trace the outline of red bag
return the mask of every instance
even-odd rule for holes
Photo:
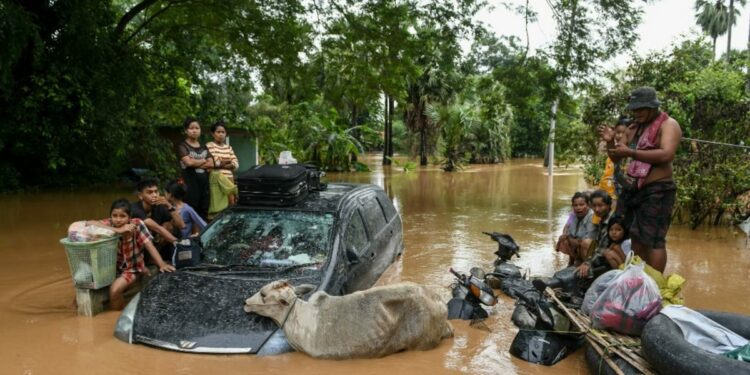
[[[643,263],[635,265],[628,265],[626,269],[612,281],[605,291],[600,295],[593,307],[591,313],[592,327],[599,329],[611,329],[618,332],[631,335],[640,335],[645,324],[660,311],[662,299],[657,284],[643,270]]]

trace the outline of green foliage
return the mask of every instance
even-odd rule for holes
[[[54,2],[3,2],[0,8],[0,95],[0,142],[8,146],[0,149],[1,159],[14,161],[3,166],[3,175],[12,176],[21,186],[34,185],[57,186],[114,180],[130,166],[149,166],[157,174],[174,173],[173,146],[152,140],[156,127],[175,126],[188,114],[223,117],[231,124],[246,123],[239,115],[248,103],[237,103],[251,91],[250,68],[272,69],[274,65],[297,62],[307,27],[299,16],[303,9],[299,2],[284,0],[263,2],[210,0],[198,2],[179,0],[160,2],[59,0]]]
[[[467,86],[462,97],[467,106],[473,109],[471,113],[473,118],[465,131],[464,147],[468,153],[470,163],[498,163],[509,157],[511,153],[511,144],[510,133],[514,119],[512,107],[507,103],[507,96],[505,88],[488,74],[469,78]]]
[[[563,82],[588,82],[592,77],[591,73],[598,69],[598,64],[630,48],[637,39],[637,27],[640,22],[643,11],[635,2],[628,0],[550,0],[558,31],[557,37],[551,52],[552,58],[556,63],[559,76]]]
[[[364,135],[373,131],[364,126],[351,127],[342,121],[335,109],[321,99],[292,105],[285,103],[275,103],[271,98],[263,97],[258,103],[249,108],[248,116],[252,125],[250,129],[251,133],[258,138],[260,159],[267,163],[275,163],[281,151],[290,150],[298,160],[315,164],[326,170],[348,171],[362,168],[350,157],[363,152],[363,146],[353,134],[356,130]]]
[[[416,141],[412,134],[409,133],[403,121],[399,120],[394,120],[393,127],[393,143],[394,149],[396,153],[405,154],[409,154],[413,147]]]
[[[442,165],[443,169],[448,172],[456,171],[461,168],[466,156],[465,147],[465,135],[476,119],[476,113],[466,105],[454,105],[427,104],[426,113],[431,122],[440,128],[443,147],[442,154],[444,158]]]
[[[416,169],[416,163],[409,161],[408,160],[402,163],[397,159],[391,157],[387,157],[398,169],[402,169],[403,172],[408,172],[412,170]]]

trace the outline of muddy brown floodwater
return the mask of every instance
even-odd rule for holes
[[[78,317],[72,304],[74,292],[63,248],[58,242],[71,221],[105,217],[111,200],[123,196],[134,199],[131,191],[89,192],[66,192],[8,195],[0,196],[0,374],[203,374],[210,373],[233,374],[415,374],[462,373],[485,374],[584,374],[588,372],[580,350],[553,367],[532,365],[509,356],[508,349],[516,331],[509,319],[514,302],[503,296],[485,324],[491,332],[469,327],[465,322],[454,322],[455,338],[444,341],[437,349],[424,352],[403,352],[380,359],[340,361],[314,360],[298,352],[265,358],[248,355],[204,355],[177,353],[139,345],[128,345],[114,338],[111,332],[119,312],[107,311],[92,318]],[[490,269],[496,245],[481,231],[499,231],[512,234],[521,247],[521,257],[516,262],[530,270],[532,275],[549,275],[566,264],[566,259],[552,251],[553,240],[561,230],[569,210],[569,196],[587,187],[577,169],[557,170],[552,191],[548,196],[548,181],[539,160],[515,160],[498,166],[472,166],[459,173],[445,173],[435,167],[405,173],[393,168],[381,168],[377,156],[366,157],[374,172],[354,174],[329,174],[328,181],[370,182],[384,187],[403,216],[405,255],[379,282],[409,281],[447,286],[451,283],[448,267],[466,271],[474,265]],[[688,279],[683,292],[687,306],[750,314],[746,291],[750,288],[750,252],[744,234],[725,227],[694,230],[674,225],[668,236],[669,259],[667,273],[676,272]]]

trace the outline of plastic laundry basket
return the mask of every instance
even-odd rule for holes
[[[76,288],[97,289],[110,285],[114,281],[116,274],[117,251],[119,236],[115,236],[110,238],[89,242],[72,242],[65,238],[61,239],[60,242],[65,248],[70,269],[73,279]]]

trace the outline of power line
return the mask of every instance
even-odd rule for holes
[[[750,146],[740,145],[733,144],[720,142],[712,141],[682,137],[683,142],[684,141],[691,141],[699,143],[703,143],[708,144],[725,146],[739,148],[746,149],[750,149]]]

